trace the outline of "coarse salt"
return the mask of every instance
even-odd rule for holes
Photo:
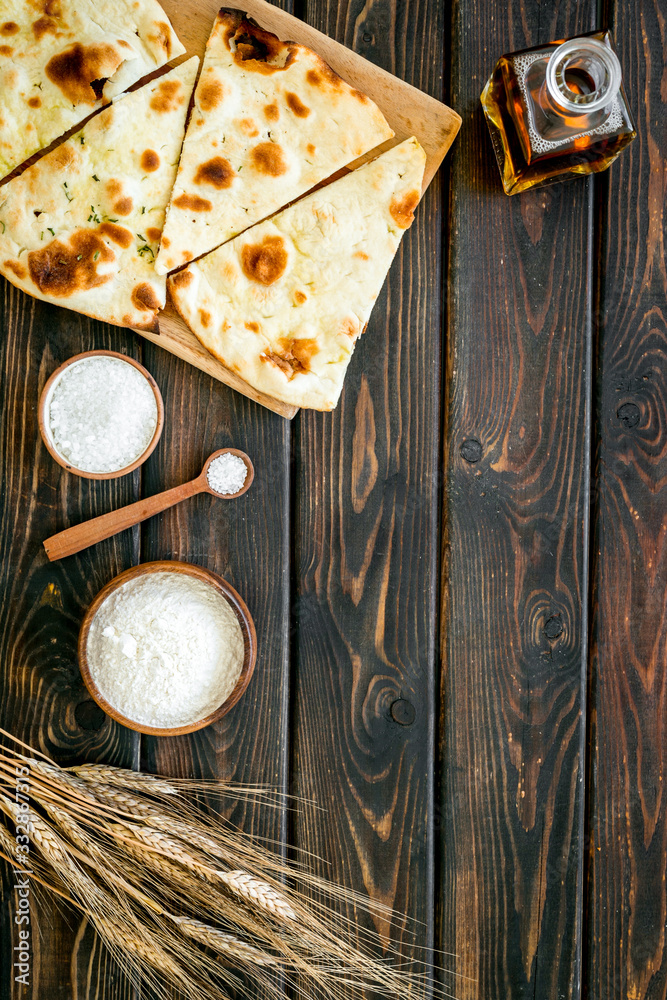
[[[231,694],[240,676],[244,658],[244,639],[238,619],[224,596],[213,586],[188,574],[164,571],[151,573],[131,579],[109,595],[98,608],[90,627],[86,650],[91,676],[106,701],[128,719],[142,725],[158,728],[172,728],[190,725],[203,719],[220,706]]]
[[[117,472],[134,463],[148,447],[155,433],[158,420],[158,406],[151,386],[143,374],[127,361],[106,356],[83,358],[66,368],[56,382],[51,392],[46,423],[56,450],[71,466],[84,472],[103,474]]]
[[[231,494],[236,493],[244,486],[248,472],[246,464],[241,457],[228,452],[219,456],[211,462],[207,474],[207,481],[212,490],[220,494]]]

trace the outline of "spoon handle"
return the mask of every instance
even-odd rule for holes
[[[206,487],[201,477],[158,494],[66,529],[45,540],[43,544],[50,561],[54,561],[76,553],[173,506],[185,499],[203,491]]]

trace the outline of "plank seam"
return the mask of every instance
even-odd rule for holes
[[[436,809],[439,820],[433,831],[434,859],[433,867],[434,887],[432,928],[439,950],[443,949],[444,917],[441,895],[443,883],[444,834],[443,811],[446,777],[442,759],[442,749],[445,733],[445,712],[443,678],[447,668],[445,653],[446,610],[443,599],[446,592],[446,582],[443,577],[448,563],[447,556],[448,527],[445,514],[448,463],[445,449],[448,441],[449,421],[449,366],[448,362],[450,311],[449,305],[450,271],[450,257],[449,250],[452,214],[451,154],[444,161],[440,174],[442,186],[441,199],[441,334],[440,374],[442,389],[440,395],[440,421],[438,442],[439,448],[438,460],[442,462],[438,482],[437,512],[438,516],[437,551],[439,555],[439,564],[436,576],[437,602],[435,620],[438,631],[435,658],[436,664],[434,702],[435,717],[434,778],[434,817]],[[452,43],[455,12],[453,7],[449,17],[443,18],[443,52],[442,101],[451,107],[452,82]],[[435,982],[441,989],[445,989],[444,961],[435,961]]]

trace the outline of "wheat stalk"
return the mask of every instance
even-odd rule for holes
[[[159,995],[174,987],[195,1000],[221,1000],[221,983],[234,982],[230,964],[243,969],[265,996],[282,997],[281,984],[270,975],[277,968],[299,993],[316,990],[319,997],[360,997],[367,988],[397,1000],[412,1000],[423,991],[423,977],[396,969],[358,947],[349,931],[362,941],[365,934],[336,912],[334,904],[340,902],[371,912],[371,905],[355,893],[333,885],[285,861],[231,827],[224,819],[197,810],[188,795],[232,794],[217,783],[168,781],[97,764],[64,770],[18,741],[22,750],[0,748],[0,811],[14,824],[26,816],[8,795],[18,762],[30,766],[31,868],[35,879],[80,908],[140,989],[142,981]],[[0,821],[0,853],[13,863],[16,844]]]

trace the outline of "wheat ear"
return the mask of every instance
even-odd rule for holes
[[[163,855],[141,843],[127,839],[116,840],[116,846],[128,856],[141,863],[142,867],[148,867],[161,876],[167,884],[173,887],[177,887],[183,883],[187,895],[194,883],[190,881],[189,876],[194,880],[197,876]]]
[[[96,847],[91,839],[76,822],[72,819],[70,815],[63,810],[51,804],[45,804],[44,808],[47,813],[67,836],[74,845],[84,852],[95,853]]]
[[[61,866],[70,872],[76,868],[70,856],[61,843],[59,839],[45,822],[38,815],[30,814],[29,822],[31,829],[31,837],[36,843],[46,858],[56,867]],[[28,822],[24,818],[16,803],[0,792],[0,809],[16,823]]]
[[[86,798],[91,799],[93,798],[91,791],[87,788],[86,783],[75,775],[49,762],[33,759],[28,759],[27,762],[33,775],[35,774],[52,780],[61,785],[65,784],[71,788],[75,789]]]
[[[293,921],[297,920],[297,914],[288,902],[269,884],[241,870],[227,872],[217,872],[218,877],[226,886],[239,896],[251,902],[258,908],[276,918]]]
[[[157,808],[141,799],[121,791],[115,787],[96,782],[89,781],[83,783],[87,788],[89,794],[102,803],[107,805],[120,812],[124,812],[133,817],[152,822],[153,817],[157,815]]]
[[[197,847],[202,850],[215,856],[229,856],[229,852],[222,852],[219,844],[187,823],[171,817],[157,815],[152,817],[151,824],[155,827],[169,833],[175,833],[180,839]]]
[[[183,935],[192,939],[219,953],[241,961],[247,961],[255,965],[266,967],[275,967],[281,964],[276,958],[265,953],[235,936],[224,932],[195,919],[171,915],[170,919],[176,924]]]
[[[144,961],[162,974],[168,973],[177,981],[183,982],[184,978],[183,971],[164,950],[158,947],[136,934],[128,933],[125,929],[123,935],[119,933],[118,928],[113,920],[91,914],[90,918],[93,925],[112,948],[117,949],[119,954],[126,952]]]
[[[98,764],[86,764],[69,768],[68,772],[85,781],[97,784],[135,788],[141,792],[163,794],[173,796],[179,795],[179,791],[166,779],[145,773]]]
[[[131,838],[153,851],[177,862],[188,870],[206,878],[217,875],[216,871],[204,864],[184,849],[183,844],[150,827],[129,823],[113,824],[107,829],[115,839],[124,843],[128,843],[127,835],[128,831]]]
[[[0,845],[11,858],[17,860],[16,849],[17,845],[15,839],[12,838],[4,825],[0,824]]]

